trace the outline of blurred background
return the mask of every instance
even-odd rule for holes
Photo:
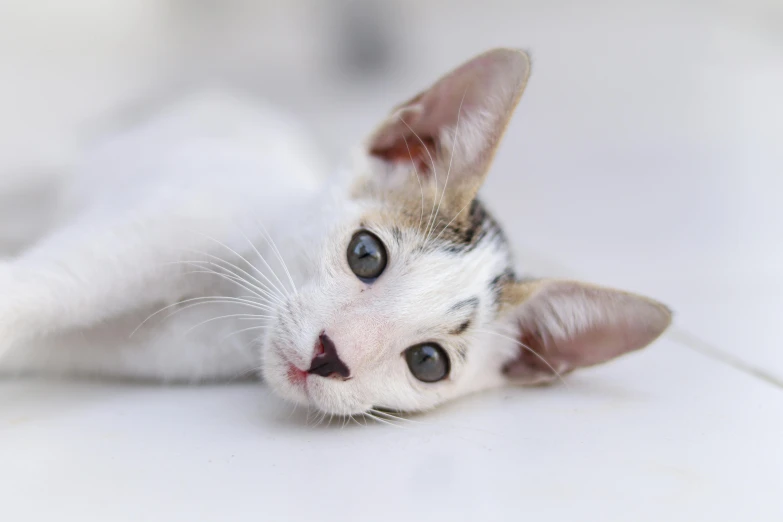
[[[571,275],[645,292],[673,305],[679,322],[713,350],[783,383],[783,354],[774,328],[783,316],[783,209],[783,3],[778,0],[569,1],[565,0],[362,0],[4,0],[0,5],[0,220],[29,208],[27,216],[0,236],[0,252],[11,252],[47,218],[28,203],[50,198],[82,144],[114,121],[140,117],[151,108],[196,87],[222,84],[249,90],[277,103],[303,118],[335,164],[395,105],[465,59],[494,46],[523,47],[533,55],[533,75],[499,153],[484,194],[518,247],[521,265],[540,275]]]

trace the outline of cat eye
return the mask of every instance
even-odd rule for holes
[[[444,349],[435,343],[425,343],[409,347],[405,352],[405,356],[407,364],[414,377],[420,381],[427,383],[433,383],[442,380],[448,376],[450,369],[450,361]]]
[[[379,238],[373,234],[365,230],[360,230],[354,234],[349,244],[347,252],[347,258],[349,266],[355,275],[362,280],[373,280],[379,277],[387,266],[387,255],[385,247]]]

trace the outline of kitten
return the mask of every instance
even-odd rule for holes
[[[329,178],[296,125],[272,110],[217,97],[193,99],[104,143],[80,169],[80,176],[64,197],[60,225],[17,257],[0,264],[0,369],[5,373],[73,373],[183,381],[226,380],[258,370],[277,395],[331,414],[357,414],[375,407],[404,411],[424,410],[465,394],[510,384],[532,385],[550,382],[577,368],[598,364],[651,343],[669,326],[672,314],[665,306],[645,297],[575,281],[518,279],[504,232],[477,197],[500,140],[527,83],[531,64],[525,52],[497,48],[472,59],[392,111],[360,148],[351,167]]]

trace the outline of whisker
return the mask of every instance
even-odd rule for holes
[[[294,293],[295,294],[299,293],[297,289],[287,265],[271,235],[263,224],[257,222],[257,225],[260,225],[265,235],[265,239],[272,249],[279,261],[288,278],[290,284]],[[282,287],[283,284],[281,280],[275,275]]]
[[[245,270],[232,263],[217,256],[207,253],[193,250],[193,252],[218,260],[238,270],[260,285],[259,287],[247,280],[240,275],[219,264],[208,261],[190,261],[193,263],[207,263],[213,266],[216,266],[227,272],[236,276],[242,279],[249,284],[251,284],[261,292],[282,303],[285,296],[280,290],[273,285],[271,287],[261,281]],[[263,278],[268,281],[268,279],[262,274]],[[256,269],[257,273],[260,270]]]
[[[387,414],[385,416],[384,413],[374,409],[370,409],[370,414],[377,419],[385,420],[387,421],[396,427],[400,428],[404,428],[404,426],[400,424],[393,422],[398,418],[391,418],[394,417]]]
[[[226,315],[212,318],[201,322],[193,326],[183,333],[183,337],[185,336],[195,329],[205,324],[219,320],[223,319],[241,317],[251,317],[261,319],[274,319],[274,316],[266,316],[254,314],[229,314],[231,315]]]
[[[298,402],[294,402],[294,405],[292,410],[288,417],[289,420],[294,414],[295,413],[299,403]]]
[[[409,153],[416,177],[419,185],[420,185],[421,197],[421,202],[420,219],[419,224],[417,230],[421,231],[421,228],[423,221],[424,199],[423,188],[416,164],[416,162],[412,157],[412,153],[408,144],[407,139],[404,134],[401,133],[401,137],[403,138],[404,142]]]
[[[390,413],[379,410],[373,408],[370,410],[373,414],[380,415],[387,418],[400,421],[405,422],[416,424],[425,424],[425,423],[411,419],[399,416],[394,415]]]
[[[225,267],[214,262],[208,261],[192,260],[194,261],[178,261],[169,264],[182,264],[205,270],[207,272],[201,272],[195,271],[189,273],[210,273],[216,275],[233,282],[260,298],[265,298],[269,303],[272,299],[281,304],[285,303],[279,296],[270,292],[265,285],[262,284],[263,288],[258,286]],[[221,272],[211,269],[210,267],[215,267],[223,271]]]
[[[508,336],[489,330],[477,329],[476,332],[486,333],[510,340],[523,348],[527,350],[534,355],[544,363],[557,377],[566,387],[569,387],[568,383],[564,380],[562,376],[545,358],[530,347],[526,345],[520,341],[512,337]]]
[[[224,296],[209,296],[205,297],[197,297],[179,301],[164,307],[151,314],[134,329],[128,337],[130,338],[145,324],[154,317],[163,312],[171,308],[187,303],[197,301],[206,301],[195,304],[209,304],[213,303],[224,304],[230,303],[255,308],[262,310],[274,312],[272,308],[262,304],[249,301],[243,299]],[[185,309],[196,305],[189,305],[181,309]],[[174,313],[165,317],[164,320],[174,315]]]
[[[269,303],[268,301],[263,298],[262,298],[255,296],[243,295],[241,295],[236,297],[243,299],[252,300],[256,302],[265,303]]]
[[[188,275],[203,274],[207,274],[214,275],[233,283],[244,290],[254,293],[253,299],[257,299],[261,303],[263,303],[269,306],[280,306],[282,303],[272,301],[265,296],[254,292],[252,289],[245,285],[250,283],[247,283],[242,279],[235,276],[231,276],[211,270],[196,270],[187,272]]]
[[[411,126],[400,117],[400,121],[404,124],[419,141],[424,148],[430,160],[433,172],[433,181],[435,188],[435,193],[437,196],[437,172],[434,160],[428,148],[422,139],[412,128]],[[428,224],[432,217],[435,206],[435,200],[433,200],[433,208],[428,219]]]
[[[321,412],[318,410],[316,410],[313,416],[313,420],[311,424],[309,421],[310,413],[308,413],[308,424],[311,428],[315,429],[319,422],[319,417]]]
[[[255,270],[260,275],[271,284],[271,282],[256,266],[251,263],[244,257],[235,250],[221,242],[215,239],[205,235],[206,238],[211,240],[222,246],[231,252]]]
[[[262,329],[266,329],[271,327],[271,325],[260,325],[262,326],[258,326],[241,329],[230,334],[221,339],[221,343],[227,339],[234,336],[244,332]]]
[[[401,429],[402,427],[387,420],[374,416],[372,412],[370,411],[364,413],[365,416],[370,418],[380,423],[389,425]]]
[[[436,220],[447,188],[454,157],[458,143],[458,136],[461,114],[461,109],[468,89],[466,87],[458,109],[458,112],[453,145],[452,149],[446,178],[435,213],[435,216],[432,221],[431,226],[424,240],[424,245],[428,242],[429,238],[436,226]]]
[[[261,261],[267,268],[269,270],[280,285],[280,289],[270,281],[270,285],[273,285],[276,290],[287,296],[288,294],[283,284],[277,276],[277,275],[258,250],[250,239],[240,229],[239,231]]]
[[[247,376],[251,374],[257,374],[262,367],[258,366],[256,367],[252,367],[235,373],[228,381],[233,381]]]
[[[206,296],[204,297],[195,297],[180,301],[178,304],[200,300],[206,301],[205,305],[214,300],[214,302],[230,302],[271,312],[275,312],[276,308],[265,303],[251,300],[244,298],[228,296]]]
[[[269,311],[267,310],[253,305],[238,303],[231,301],[223,301],[216,300],[212,301],[208,301],[202,302],[192,303],[181,308],[167,315],[163,319],[163,321],[167,320],[177,314],[187,309],[198,306],[202,306],[210,304],[233,304],[239,306],[245,307],[264,312]]]
[[[451,225],[459,216],[472,202],[473,201],[469,201],[469,202],[462,207],[462,208],[440,232],[435,238],[432,242],[437,242],[437,241],[441,236]]]

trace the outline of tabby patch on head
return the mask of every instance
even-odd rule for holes
[[[510,247],[502,230],[477,197],[505,129],[528,81],[530,62],[521,50],[495,49],[472,59],[395,109],[366,140],[353,168],[351,184],[329,218],[328,230],[312,262],[310,279],[288,301],[268,331],[264,365],[265,377],[279,394],[330,413],[345,414],[365,413],[375,407],[404,411],[424,410],[461,395],[510,383],[535,384],[551,381],[577,368],[597,364],[652,343],[670,323],[671,311],[656,301],[624,292],[571,281],[516,279]]]

